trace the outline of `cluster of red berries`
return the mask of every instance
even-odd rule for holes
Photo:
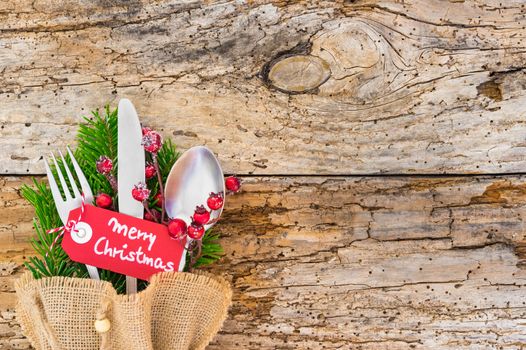
[[[148,206],[148,202],[151,192],[145,183],[136,184],[132,190],[132,195],[134,199],[144,204],[145,210],[144,219],[151,221],[167,224],[168,232],[171,238],[179,240],[183,239],[187,236],[194,240],[201,240],[205,232],[204,226],[213,222],[218,219],[210,219],[213,211],[222,209],[224,202],[224,192],[210,193],[206,203],[207,208],[203,205],[197,206],[192,216],[190,226],[182,219],[178,218],[174,218],[168,221],[164,221],[164,195],[162,189],[163,184],[159,172],[159,166],[157,162],[157,154],[162,146],[162,138],[160,134],[150,128],[143,127],[142,132],[143,136],[142,140],[142,144],[145,150],[151,154],[153,163],[147,163],[145,167],[145,177],[148,181],[158,175],[160,192],[154,196],[155,206],[162,208],[160,212],[156,210],[151,210]],[[96,163],[96,168],[99,173],[104,175],[112,185],[112,186],[117,191],[116,181],[112,174],[113,166],[112,160],[105,156],[101,156]],[[225,187],[229,193],[234,193],[240,190],[241,183],[240,179],[235,176],[230,176],[225,179]],[[96,206],[103,208],[111,208],[113,204],[112,197],[104,193],[100,193],[96,198]]]
[[[211,192],[206,203],[210,211],[207,210],[204,205],[197,206],[191,219],[191,223],[188,227],[184,219],[177,218],[170,220],[168,224],[168,231],[170,236],[174,239],[183,239],[186,235],[192,239],[197,240],[202,239],[205,231],[203,226],[211,222],[210,221],[211,211],[222,209],[224,202],[224,195],[222,192],[216,193]],[[225,179],[225,186],[228,191],[232,193],[238,192],[240,190],[241,182],[239,178],[235,176],[230,176]]]
[[[168,224],[168,231],[171,238],[176,239],[183,239],[187,234],[191,239],[198,240],[202,239],[205,231],[204,226],[210,222],[211,212],[212,211],[222,209],[224,202],[224,196],[222,192],[216,193],[212,192],[207,200],[207,206],[211,211],[209,211],[202,205],[197,206],[191,218],[191,223],[188,227],[184,219],[177,218],[170,220]]]
[[[212,192],[209,196],[206,204],[210,211],[203,205],[196,206],[194,213],[190,219],[191,221],[190,226],[181,218],[171,219],[167,224],[169,236],[173,239],[182,240],[187,236],[194,240],[201,240],[205,232],[204,226],[213,222],[214,219],[211,220],[211,212],[222,208],[224,203],[224,196],[223,192],[216,193]],[[225,186],[229,192],[235,193],[239,191],[241,183],[240,179],[234,176],[230,176],[225,179]]]
[[[96,166],[97,172],[107,177],[110,183],[115,180],[111,174],[113,168],[113,164],[112,160],[105,156],[101,156],[96,162]],[[105,193],[101,193],[96,197],[95,201],[97,206],[103,208],[109,208],[113,205],[113,201],[112,197]]]

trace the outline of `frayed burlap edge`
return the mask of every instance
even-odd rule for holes
[[[36,295],[41,289],[52,287],[67,288],[71,287],[78,288],[86,288],[92,290],[97,293],[108,295],[114,300],[122,302],[132,302],[139,298],[145,298],[149,295],[155,292],[155,288],[160,285],[162,286],[165,281],[174,281],[182,283],[189,282],[198,282],[218,290],[224,295],[223,301],[218,306],[221,314],[207,329],[206,335],[197,344],[193,344],[192,349],[203,349],[210,343],[222,326],[225,319],[226,319],[232,298],[232,290],[229,283],[223,278],[203,271],[198,271],[194,273],[176,272],[170,272],[160,273],[153,276],[148,287],[144,290],[134,295],[118,295],[111,284],[109,282],[78,278],[64,277],[47,277],[36,280],[29,271],[25,273],[15,282],[15,289],[19,299],[16,306],[17,318],[21,325],[23,331],[30,341],[32,346],[38,349],[48,348],[40,344],[41,340],[33,330],[37,327],[43,327],[42,324],[36,326],[33,315],[27,312],[27,307],[22,306],[22,302],[27,302],[28,296]],[[46,329],[48,344],[53,343],[53,329],[52,325]],[[155,343],[152,347],[156,348]]]
[[[222,277],[203,271],[195,271],[190,273],[183,272],[175,273],[178,280],[191,282],[196,281],[200,281],[205,284],[209,284],[215,288],[219,288],[225,296],[223,303],[221,305],[222,312],[224,316],[216,320],[218,321],[209,326],[208,330],[210,331],[208,336],[203,338],[201,342],[197,344],[191,349],[199,350],[204,349],[213,339],[220,330],[228,314],[228,310],[231,305],[233,292],[229,283]],[[171,272],[165,272],[154,275],[150,281],[149,287],[153,284],[162,284],[164,279],[172,279],[174,274]]]
[[[43,317],[42,306],[39,302],[39,292],[43,289],[52,287],[67,288],[86,288],[94,292],[106,293],[118,295],[109,282],[78,278],[64,277],[60,276],[52,277],[46,277],[36,280],[30,272],[27,271],[14,283],[15,291],[18,297],[17,303],[15,308],[17,319],[21,326],[23,332],[29,340],[32,346],[37,349],[45,349],[51,347],[55,350],[60,350],[64,349],[60,346],[52,325]],[[41,331],[37,332],[38,328]],[[27,307],[31,305],[34,307]]]

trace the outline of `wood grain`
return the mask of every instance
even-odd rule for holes
[[[74,134],[81,115],[88,115],[90,110],[126,95],[135,102],[143,121],[171,136],[184,149],[203,142],[217,152],[227,172],[247,174],[306,174],[515,173],[526,169],[524,119],[526,102],[524,64],[526,56],[524,4],[520,1],[463,1],[402,1],[302,2],[258,1],[251,2],[141,1],[83,2],[38,0],[34,1],[4,1],[0,6],[0,115],[1,133],[0,174],[42,174],[41,154],[74,142]],[[280,62],[291,72],[304,70],[304,60],[294,59],[285,66],[283,60],[300,54],[327,65],[315,80],[292,81],[274,90],[269,71]],[[288,78],[282,70],[279,80]]]
[[[226,276],[235,287],[234,302],[229,319],[210,349],[258,349],[295,348],[324,349],[348,348],[371,349],[459,349],[492,348],[520,349],[526,341],[526,270],[520,267],[526,257],[515,249],[525,245],[526,181],[524,176],[482,177],[293,177],[246,177],[243,192],[228,199],[223,221],[218,226],[227,255],[211,269]],[[5,177],[2,186],[2,210],[15,206],[19,209],[0,219],[2,249],[2,296],[0,325],[4,328],[0,342],[7,349],[25,346],[19,328],[13,320],[13,303],[12,282],[20,273],[27,246],[24,242],[30,233],[24,226],[13,226],[13,222],[29,222],[32,210],[20,200],[15,189],[30,181],[27,177]]]
[[[31,255],[32,209],[19,195],[20,186],[43,174],[42,155],[73,142],[79,121],[92,109],[126,96],[134,101],[142,121],[174,139],[182,150],[204,143],[217,153],[226,172],[244,175],[244,192],[229,199],[220,230],[227,255],[210,270],[225,275],[235,287],[234,304],[227,322],[210,349],[525,349],[526,340],[526,177],[526,108],[526,4],[521,0],[486,0],[226,1],[90,1],[11,0],[0,2],[0,195],[0,349],[30,349],[15,319],[13,282],[23,271],[22,263]]]

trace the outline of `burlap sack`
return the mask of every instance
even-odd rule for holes
[[[86,279],[55,277],[36,280],[27,272],[14,284],[18,298],[17,316],[26,335],[36,349],[67,350],[103,350],[192,349],[204,349],[218,331],[227,315],[232,295],[231,287],[224,279],[202,272],[195,274],[175,272],[158,274],[152,277],[150,285],[143,291],[131,296],[118,295],[110,283]],[[94,327],[94,320],[108,318],[112,324],[108,333],[97,333]]]

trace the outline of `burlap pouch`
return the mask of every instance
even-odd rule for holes
[[[204,349],[218,331],[227,315],[232,295],[230,285],[222,278],[201,272],[196,274],[177,272],[158,274],[152,277],[150,285],[144,290],[133,296],[118,295],[110,283],[86,279],[60,277],[44,278],[36,280],[27,272],[14,284],[18,298],[17,317],[26,335],[36,349],[67,350],[103,350],[192,349]],[[94,327],[95,319],[108,318],[112,324],[108,333],[97,333]]]

